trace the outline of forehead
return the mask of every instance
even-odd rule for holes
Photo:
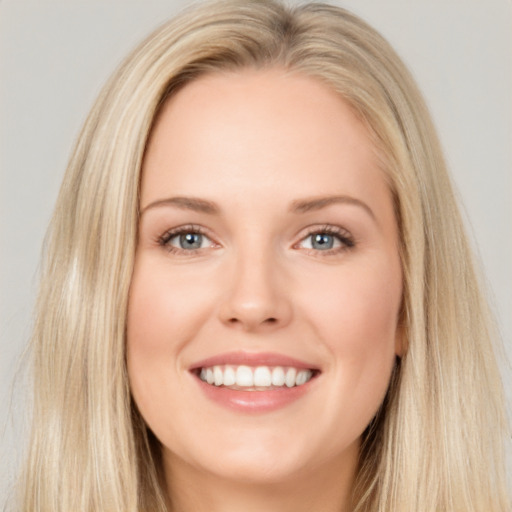
[[[256,194],[260,187],[268,198],[281,196],[306,196],[337,192],[357,195],[371,192],[382,193],[387,187],[366,127],[340,95],[317,79],[279,69],[247,70],[206,75],[186,85],[167,101],[159,115],[150,139],[143,167],[141,206],[158,198],[166,188],[174,195],[194,193],[209,196],[224,191]],[[339,186],[342,190],[333,191],[333,186]]]

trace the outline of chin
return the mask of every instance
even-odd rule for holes
[[[223,480],[250,485],[271,485],[284,484],[289,480],[293,480],[305,470],[308,466],[306,462],[299,460],[289,460],[287,457],[283,458],[281,453],[261,453],[256,455],[251,453],[244,456],[240,454],[230,454],[221,461],[213,466],[210,471]]]
[[[238,483],[244,485],[285,485],[307,477],[316,469],[327,465],[333,469],[343,460],[349,458],[353,461],[357,459],[359,448],[359,439],[344,450],[341,446],[322,446],[307,432],[299,438],[287,429],[280,432],[262,428],[246,431],[242,429],[237,434],[231,430],[224,438],[219,432],[217,436],[211,436],[208,442],[188,446],[188,450],[179,450],[170,456],[172,460],[168,466],[176,468],[180,463],[185,463],[192,470],[226,482]]]

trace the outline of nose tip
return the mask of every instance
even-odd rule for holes
[[[272,317],[270,313],[266,313],[261,306],[254,304],[248,304],[237,307],[235,311],[232,307],[230,311],[225,311],[222,315],[224,323],[236,328],[239,328],[245,331],[251,331],[263,328],[271,328],[275,326],[282,325],[284,322],[284,315],[277,315],[276,311]]]
[[[282,327],[288,324],[292,316],[292,307],[282,279],[276,279],[274,275],[276,271],[270,271],[262,268],[258,269],[255,265],[245,265],[243,270],[233,273],[231,285],[226,290],[226,296],[219,309],[221,321],[228,326],[246,331],[270,330]]]

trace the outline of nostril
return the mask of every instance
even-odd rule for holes
[[[261,325],[267,324],[268,325],[273,325],[277,323],[278,323],[278,319],[274,317],[269,317],[260,322]],[[228,323],[234,325],[239,324],[243,324],[244,322],[240,319],[236,317],[232,317],[227,320]]]

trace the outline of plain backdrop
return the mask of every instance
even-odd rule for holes
[[[0,2],[0,447],[0,508],[3,502],[24,443],[23,402],[23,380],[19,377],[13,393],[12,383],[20,366],[20,356],[29,336],[41,245],[72,145],[100,87],[127,52],[149,32],[190,2],[175,0],[4,0]],[[425,96],[441,138],[459,195],[464,204],[468,228],[481,258],[488,281],[490,299],[496,311],[509,353],[512,340],[512,6],[511,0],[348,0],[337,3],[358,13],[386,36],[412,70]],[[503,364],[509,397],[512,384],[510,374]]]

